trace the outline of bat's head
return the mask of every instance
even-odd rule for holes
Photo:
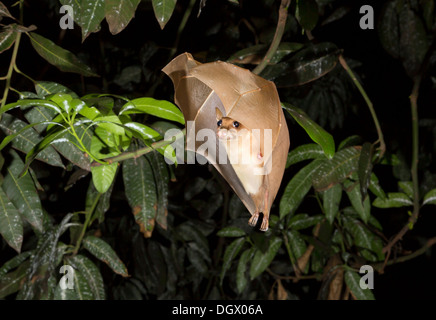
[[[217,131],[217,135],[219,139],[223,140],[227,140],[234,139],[248,132],[245,126],[239,122],[229,117],[224,117],[218,108],[216,109]]]

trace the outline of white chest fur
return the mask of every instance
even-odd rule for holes
[[[238,134],[231,139],[221,140],[227,152],[228,158],[244,188],[248,194],[257,194],[264,181],[264,175],[263,158],[260,152],[260,144],[253,136],[250,131],[246,130],[246,132],[238,132]]]

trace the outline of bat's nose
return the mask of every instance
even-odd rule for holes
[[[217,134],[219,138],[225,138],[227,135],[227,130],[219,130]]]

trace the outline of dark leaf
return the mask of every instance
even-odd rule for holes
[[[131,20],[134,16],[137,7],[141,0],[105,0],[105,15],[107,23],[108,23],[110,32],[115,35],[125,29]]]
[[[75,55],[68,51],[58,46],[51,41],[33,32],[29,34],[33,46],[36,51],[46,60],[51,64],[55,66],[64,72],[69,72],[78,73],[84,76],[98,76],[87,66],[78,59]]]
[[[360,156],[358,162],[358,174],[360,185],[360,189],[361,197],[363,200],[366,198],[367,192],[370,182],[372,171],[372,164],[373,148],[372,144],[368,143],[364,143],[362,147]]]

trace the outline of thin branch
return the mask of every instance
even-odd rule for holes
[[[279,45],[281,41],[284,31],[286,23],[288,12],[288,8],[290,4],[291,0],[282,0],[280,5],[278,22],[273,40],[268,50],[263,59],[260,63],[252,72],[259,75],[270,62],[276,52]]]
[[[383,135],[377,116],[372,103],[367,94],[361,85],[341,54],[339,57],[339,61],[343,68],[345,69],[363,97],[369,109],[371,114],[377,131],[378,137],[378,141],[380,144],[380,150],[379,159],[382,158],[386,150],[386,146]]]
[[[419,150],[419,133],[418,100],[419,92],[422,80],[428,68],[431,57],[436,47],[436,37],[434,37],[432,43],[429,47],[422,63],[420,70],[413,79],[413,88],[410,96],[412,124],[412,155],[411,172],[413,188],[413,212],[408,221],[408,222],[383,249],[383,252],[388,252],[389,256],[390,251],[396,242],[398,242],[416,222],[418,218],[420,210],[420,206],[419,199],[420,201],[419,187],[418,172]]]
[[[94,162],[90,165],[93,167],[99,166],[105,164],[111,164],[116,162],[120,162],[129,159],[134,159],[146,154],[154,151],[159,148],[164,147],[183,137],[186,133],[186,127],[178,133],[178,134],[174,136],[172,140],[161,140],[153,143],[149,146],[130,152],[125,152],[119,155],[108,158],[101,160],[105,163]]]
[[[410,254],[386,261],[382,263],[374,264],[373,267],[381,274],[385,273],[384,272],[384,268],[387,266],[393,265],[397,263],[400,263],[408,261],[413,259],[423,254],[430,248],[434,245],[436,244],[436,237],[432,238],[428,239],[425,245],[419,249]]]

